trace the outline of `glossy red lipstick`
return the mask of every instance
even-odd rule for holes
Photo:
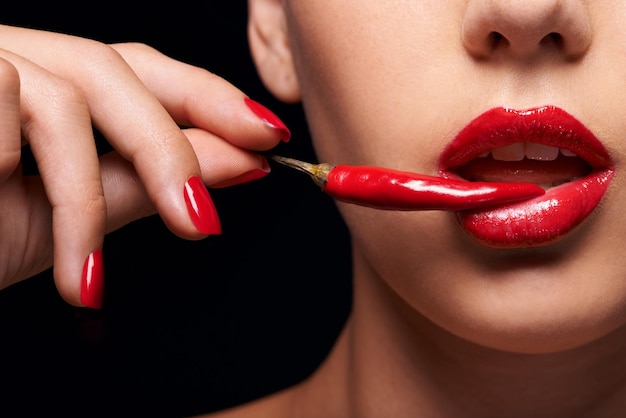
[[[540,183],[547,189],[544,195],[527,201],[500,206],[490,209],[458,212],[458,218],[463,229],[471,236],[484,245],[500,248],[517,248],[538,246],[551,243],[573,230],[593,212],[603,197],[613,176],[613,165],[609,154],[593,133],[574,117],[563,110],[552,105],[525,110],[515,110],[504,108],[491,109],[470,122],[445,149],[440,158],[440,169],[443,177],[460,178],[473,181],[528,181]],[[562,154],[549,161],[541,161],[513,158],[518,161],[497,161],[488,155],[513,144],[537,144],[560,149]]]

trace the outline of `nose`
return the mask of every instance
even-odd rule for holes
[[[545,54],[555,54],[568,60],[574,60],[583,55],[591,43],[592,29],[589,15],[583,0],[468,0],[463,22],[462,32],[464,48],[475,58],[487,59],[501,55],[527,60]]]

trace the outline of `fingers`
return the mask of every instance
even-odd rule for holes
[[[291,132],[278,117],[264,106],[246,97],[244,93],[223,79],[202,69],[172,59],[145,45],[139,44],[117,44],[112,46],[122,55],[142,81],[154,94],[179,124],[189,126],[199,127],[225,139],[229,142],[240,147],[253,150],[266,150],[276,146],[279,141],[289,141]]]
[[[183,130],[198,156],[202,172],[202,182],[212,187],[227,187],[262,178],[270,172],[269,165],[265,158],[257,154],[239,148],[204,130],[191,128]],[[101,173],[104,191],[108,206],[107,219],[107,233],[120,228],[133,221],[156,213],[156,209],[151,203],[146,191],[134,167],[117,153],[110,153],[101,157]]]
[[[64,35],[5,26],[0,34],[0,47],[8,48],[80,87],[84,93],[95,125],[119,153],[134,165],[154,205],[169,228],[183,238],[196,239],[221,230],[217,213],[205,188],[197,180],[200,170],[196,156],[177,123],[188,123],[207,130],[241,147],[252,149],[266,149],[289,137],[289,131],[279,119],[268,110],[257,103],[246,99],[245,95],[225,81],[203,70],[169,59],[150,48],[134,45],[117,45],[114,49],[96,42]]]
[[[81,93],[70,84],[20,56],[0,50],[0,57],[10,62],[18,71],[22,80],[20,106],[14,114],[17,119],[17,139],[13,139],[13,148],[20,137],[20,116],[22,121],[22,133],[31,146],[52,210],[55,276],[55,281],[61,295],[74,305],[100,306],[102,278],[93,276],[99,274],[98,265],[90,267],[96,257],[100,256],[106,220],[106,206],[101,182],[97,156],[88,107]]]
[[[105,229],[124,224],[128,219],[157,211],[171,230],[183,238],[195,239],[222,232],[216,210],[205,186],[224,187],[259,178],[269,173],[269,167],[263,158],[243,149],[264,150],[289,139],[289,130],[274,114],[222,79],[200,69],[174,61],[147,47],[136,45],[119,45],[112,48],[96,42],[64,35],[3,26],[0,36],[0,72],[12,75],[0,80],[0,118],[14,117],[12,125],[0,134],[0,181],[11,174],[19,162],[20,142],[20,114],[22,135],[30,144],[42,177],[43,186],[52,208],[55,278],[61,295],[71,304],[98,307],[102,297],[101,247]],[[92,134],[94,124],[117,152],[110,159],[104,158],[101,162],[114,165],[101,172]],[[122,195],[124,188],[107,189],[112,178],[117,178],[134,199],[114,198]],[[108,215],[105,193],[109,194],[115,206]],[[202,129],[190,129],[184,134],[178,124],[197,126]],[[105,185],[101,176],[107,173]]]
[[[266,176],[270,171],[270,166],[264,157],[253,152],[247,151],[221,139],[221,138],[206,131],[192,128],[184,131],[199,159],[204,183],[213,188],[223,188],[260,179]]]
[[[238,184],[263,177],[269,172],[267,161],[261,156],[230,144],[218,137],[201,129],[185,129],[184,131],[197,155],[202,169],[202,179],[204,183],[212,187],[224,187]],[[108,206],[107,217],[107,233],[120,228],[135,220],[157,213],[140,179],[132,164],[114,152],[101,157],[100,165],[103,187]]]
[[[38,273],[53,265],[52,212],[45,188],[39,176],[31,176],[23,179],[17,170],[6,183],[0,187],[0,230],[4,239],[0,242],[0,257],[3,261],[0,273],[0,289]],[[114,151],[100,157],[100,174],[108,209],[106,213],[106,233],[111,232],[141,218],[157,213],[140,179],[132,164]],[[202,180],[207,184],[233,185],[251,179],[249,173],[255,173],[255,178],[267,174],[266,167],[267,162],[260,156],[229,144],[214,135],[199,129],[184,130],[198,156],[202,167],[211,167],[203,171]],[[68,302],[77,305],[86,305],[85,300],[93,299],[87,306],[97,307],[102,298],[102,282],[95,273],[100,254],[96,251],[86,257],[87,272],[91,274],[90,278],[93,285],[101,285],[85,297],[82,285],[77,279],[60,277],[55,266],[55,277],[63,290],[62,295]]]
[[[119,153],[133,164],[153,203],[166,224],[174,233],[184,238],[196,239],[222,231],[216,211],[205,187],[197,180],[200,175],[199,164],[191,146],[176,123],[156,98],[145,86],[119,54],[109,47],[97,42],[65,35],[12,27],[3,27],[0,37],[0,45],[32,61],[56,75],[69,81],[83,92],[93,123]]]

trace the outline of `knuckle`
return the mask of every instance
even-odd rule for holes
[[[127,42],[125,43],[112,44],[111,47],[113,49],[123,57],[141,57],[146,58],[164,55],[156,49],[144,43],[138,42]]]
[[[88,39],[81,39],[75,47],[80,53],[74,55],[76,62],[76,69],[75,76],[79,79],[81,84],[89,88],[106,87],[111,83],[114,75],[122,73],[127,69],[128,65],[119,52],[109,45],[96,41]]]
[[[84,200],[84,213],[88,215],[93,214],[97,214],[102,215],[106,213],[107,206],[105,197],[101,188],[96,192],[89,193]]]
[[[84,68],[93,68],[94,64],[107,63],[122,64],[124,61],[118,52],[110,46],[101,42],[89,39],[80,39],[80,45],[77,46],[81,52],[78,58],[83,65]]]
[[[32,142],[34,138],[51,138],[51,132],[57,131],[56,121],[61,120],[66,121],[76,117],[82,119],[86,118],[89,113],[89,109],[87,100],[81,89],[68,80],[55,76],[49,76],[45,82],[38,85],[37,94],[37,103],[32,109],[23,111],[21,116],[22,130],[24,137],[27,141]]]
[[[90,184],[85,185],[81,193],[77,193],[78,200],[73,203],[81,208],[81,212],[84,216],[89,217],[93,216],[100,217],[105,216],[107,208],[106,201],[100,179],[92,181]]]
[[[83,108],[87,108],[87,101],[83,92],[80,88],[70,81],[60,77],[50,77],[40,92],[45,96],[50,106],[49,109],[55,112],[59,109],[65,109],[76,106]]]
[[[121,44],[115,44],[116,48],[122,49],[126,52],[137,54],[160,54],[156,49],[144,43],[138,42],[129,42]]]
[[[74,187],[62,190],[58,190],[57,193],[50,197],[50,202],[54,212],[69,219],[79,217],[83,219],[102,219],[106,216],[107,208],[106,201],[100,181],[93,181],[92,184],[80,185],[74,185]]]
[[[136,162],[138,158],[145,156],[159,154],[163,160],[171,160],[175,158],[174,156],[179,154],[181,147],[187,140],[181,130],[175,125],[171,127],[160,127],[152,129],[146,129],[145,133],[145,137],[149,139],[151,148],[153,152],[149,154],[143,152],[145,149],[145,144],[139,146],[139,143],[131,152],[131,158],[133,162]]]

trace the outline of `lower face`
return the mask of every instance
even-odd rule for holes
[[[585,126],[602,145],[611,162],[589,162],[586,173],[609,169],[613,173],[606,190],[600,190],[578,222],[553,233],[523,238],[499,238],[505,223],[486,226],[488,216],[475,217],[476,226],[462,225],[456,212],[385,212],[344,204],[338,205],[353,235],[354,249],[370,262],[372,277],[382,279],[415,310],[443,328],[463,338],[493,348],[522,352],[551,352],[581,346],[619,328],[626,322],[626,257],[621,256],[625,249],[626,223],[621,212],[626,195],[618,193],[625,181],[619,167],[626,150],[621,138],[626,130],[626,104],[620,92],[626,91],[626,40],[614,2],[589,6],[594,38],[587,53],[574,63],[548,55],[524,65],[514,60],[478,60],[469,55],[460,40],[466,1],[398,1],[391,5],[372,0],[286,2],[289,30],[304,103],[319,159],[324,162],[380,166],[433,175],[442,174],[442,157],[470,122],[494,109],[526,110],[557,107]],[[485,168],[473,159],[459,168],[443,167],[445,174],[483,180],[508,180],[507,163],[496,162]],[[522,170],[524,179],[551,187],[552,178],[534,178],[534,164]],[[542,216],[530,221],[523,210],[519,221],[529,227]],[[558,172],[555,161],[545,161],[548,173]],[[554,179],[554,183],[572,182],[568,179]],[[549,226],[561,219],[555,214]],[[586,185],[578,193],[586,197]],[[505,151],[495,150],[494,157]]]

